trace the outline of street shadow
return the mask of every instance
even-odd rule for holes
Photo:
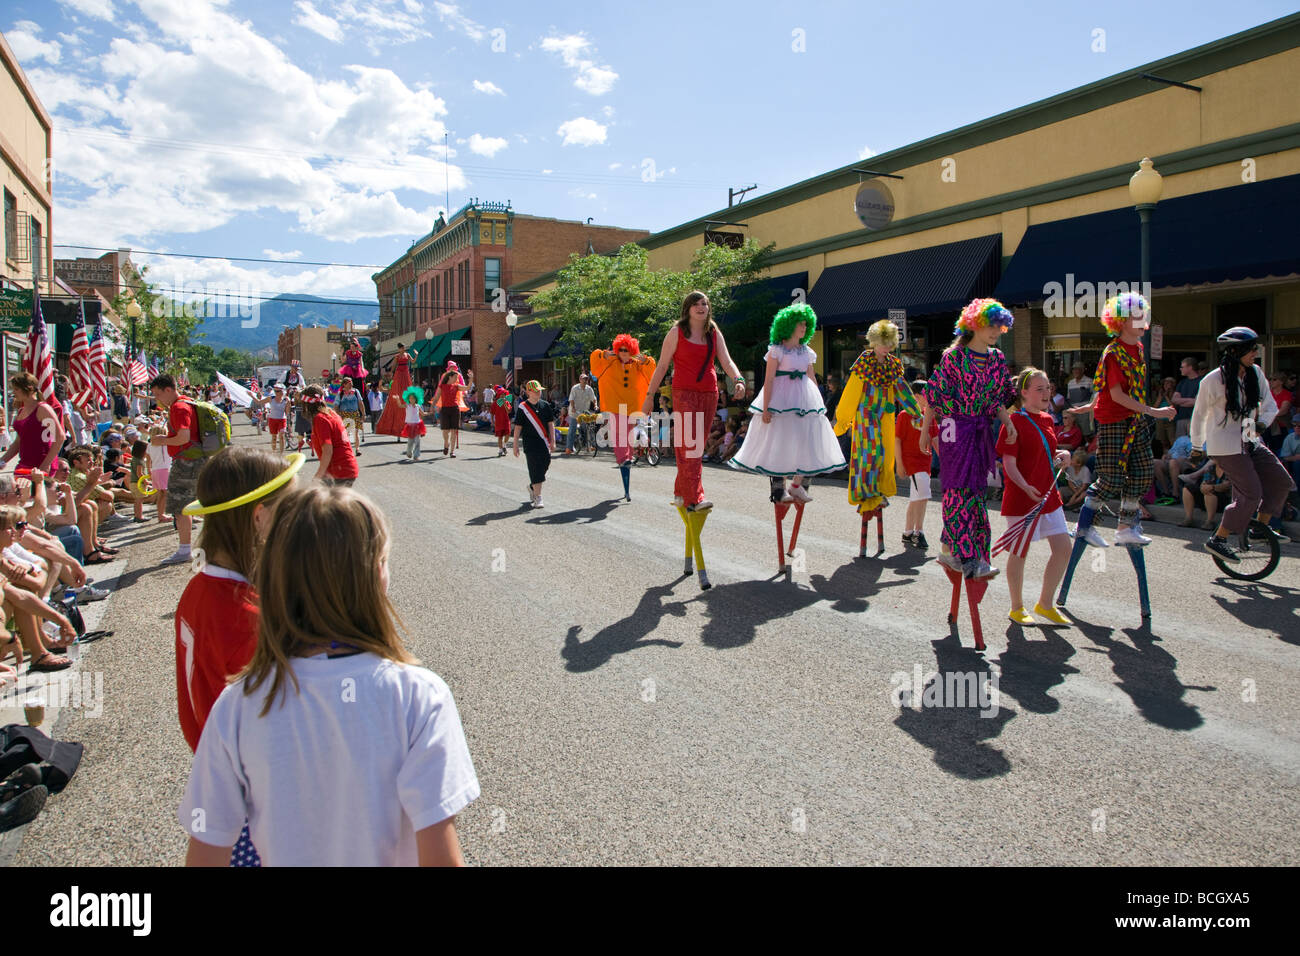
[[[683,642],[649,638],[666,615],[681,617],[686,615],[686,604],[682,601],[666,602],[676,585],[687,579],[684,575],[672,584],[647,589],[631,614],[597,632],[587,642],[578,639],[583,627],[578,624],[570,627],[561,653],[568,671],[576,673],[591,671],[607,663],[614,655],[653,645],[680,648]]]
[[[1079,673],[1079,669],[1065,663],[1075,654],[1075,649],[1064,637],[1052,630],[1045,630],[1043,635],[1047,640],[1029,640],[1034,631],[1013,623],[1006,630],[1007,648],[998,658],[1000,673],[999,690],[1019,703],[1024,710],[1041,714],[1056,713],[1060,708],[1060,702],[1049,694],[1050,689],[1063,683],[1068,674]]]
[[[869,560],[851,560],[834,571],[830,577],[818,574],[810,575],[809,582],[812,588],[823,600],[831,601],[831,609],[843,613],[857,614],[867,610],[870,599],[886,588],[910,584],[911,580],[907,577],[881,582],[881,575],[887,569],[893,569],[899,573],[914,576],[919,573],[915,564],[907,564],[889,559]]]
[[[935,652],[937,669],[932,678],[923,684],[919,710],[910,690],[894,722],[895,726],[932,751],[935,764],[950,775],[970,780],[981,780],[1003,775],[1011,771],[1011,763],[1001,750],[989,743],[1016,714],[995,701],[990,667],[982,653],[962,646],[951,632],[947,637],[931,642]]]
[[[485,513],[470,519],[466,522],[466,526],[485,526],[491,522],[515,517],[533,510],[528,502],[521,502],[518,506],[510,510],[491,513]]]
[[[1172,730],[1189,731],[1201,726],[1205,722],[1198,708],[1183,699],[1187,690],[1214,691],[1214,686],[1183,685],[1176,675],[1177,658],[1158,645],[1163,641],[1151,633],[1149,623],[1120,631],[1133,643],[1126,643],[1111,637],[1113,630],[1107,627],[1089,624],[1076,618],[1076,626],[1086,638],[1099,647],[1088,649],[1108,653],[1119,688],[1129,696],[1143,717],[1149,722]]]
[[[542,525],[561,525],[581,522],[590,524],[603,520],[611,514],[623,499],[619,498],[600,502],[587,508],[547,513],[528,519],[528,523]]]
[[[753,641],[760,626],[770,621],[787,617],[824,599],[816,590],[783,581],[753,580],[729,584],[717,585],[695,598],[704,604],[707,620],[700,631],[704,645],[721,650],[741,647]]]
[[[1217,586],[1236,595],[1237,601],[1232,601],[1225,595],[1212,592],[1211,597],[1225,611],[1253,630],[1276,634],[1279,640],[1300,647],[1300,590],[1258,581],[1248,581],[1225,578],[1214,582]]]

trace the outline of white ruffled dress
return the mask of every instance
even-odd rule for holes
[[[769,402],[761,389],[748,410],[753,413],[740,451],[729,460],[729,464],[739,469],[770,476],[807,476],[835,472],[847,467],[839,443],[827,418],[825,406],[811,372],[816,360],[815,351],[803,344],[792,350],[778,344],[770,347],[764,358],[778,357],[778,369]],[[772,411],[772,421],[765,424],[761,416],[766,406]]]

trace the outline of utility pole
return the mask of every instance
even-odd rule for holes
[[[728,209],[741,201],[746,193],[755,189],[757,184],[752,184],[748,187],[740,188],[729,188],[729,194]]]

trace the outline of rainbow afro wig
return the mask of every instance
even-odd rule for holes
[[[411,397],[416,397],[416,404],[422,405],[425,399],[425,395],[424,391],[421,387],[412,385],[403,392],[402,397],[403,402],[408,403]]]
[[[997,326],[1009,329],[1014,325],[1014,316],[997,300],[990,298],[978,298],[971,301],[962,311],[956,323],[955,330],[956,334],[972,334],[980,329]]]
[[[612,344],[612,350],[616,353],[625,349],[629,351],[631,355],[636,356],[639,354],[639,341],[629,334],[623,333],[615,337]]]
[[[898,348],[900,337],[900,331],[895,324],[886,319],[875,322],[867,330],[866,337],[868,344],[874,348],[879,345],[884,345],[891,352]]]
[[[812,338],[816,329],[817,317],[812,307],[805,303],[797,303],[782,309],[775,314],[770,331],[770,344],[777,344],[786,340],[793,334],[798,322],[806,322],[806,331],[800,343],[806,345]]]
[[[1150,305],[1147,299],[1139,293],[1127,292],[1106,300],[1100,318],[1101,323],[1111,337],[1115,337],[1121,333],[1127,320],[1131,318],[1150,319]]]

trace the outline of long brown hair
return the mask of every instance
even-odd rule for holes
[[[286,685],[286,676],[299,689],[290,660],[323,644],[335,643],[401,663],[419,663],[405,648],[398,632],[405,629],[381,581],[381,564],[387,561],[390,533],[382,512],[366,497],[350,489],[309,486],[288,491],[277,504],[268,538],[253,574],[260,605],[259,635],[254,655],[244,671],[244,693],[250,695],[269,682],[261,715],[265,716]]]
[[[694,290],[685,296],[681,306],[679,319],[675,324],[677,328],[689,331],[690,310],[699,300],[704,300],[709,303],[709,314],[704,332],[706,337],[714,330],[715,326],[711,304],[706,293],[698,290]]]
[[[286,467],[283,459],[262,450],[239,446],[229,446],[207,461],[200,473],[196,486],[197,500],[205,506],[233,500],[271,481]],[[210,560],[216,554],[231,564],[228,569],[248,578],[253,573],[257,548],[257,535],[252,515],[258,504],[270,506],[284,493],[286,486],[258,500],[235,508],[206,515],[197,543]]]

